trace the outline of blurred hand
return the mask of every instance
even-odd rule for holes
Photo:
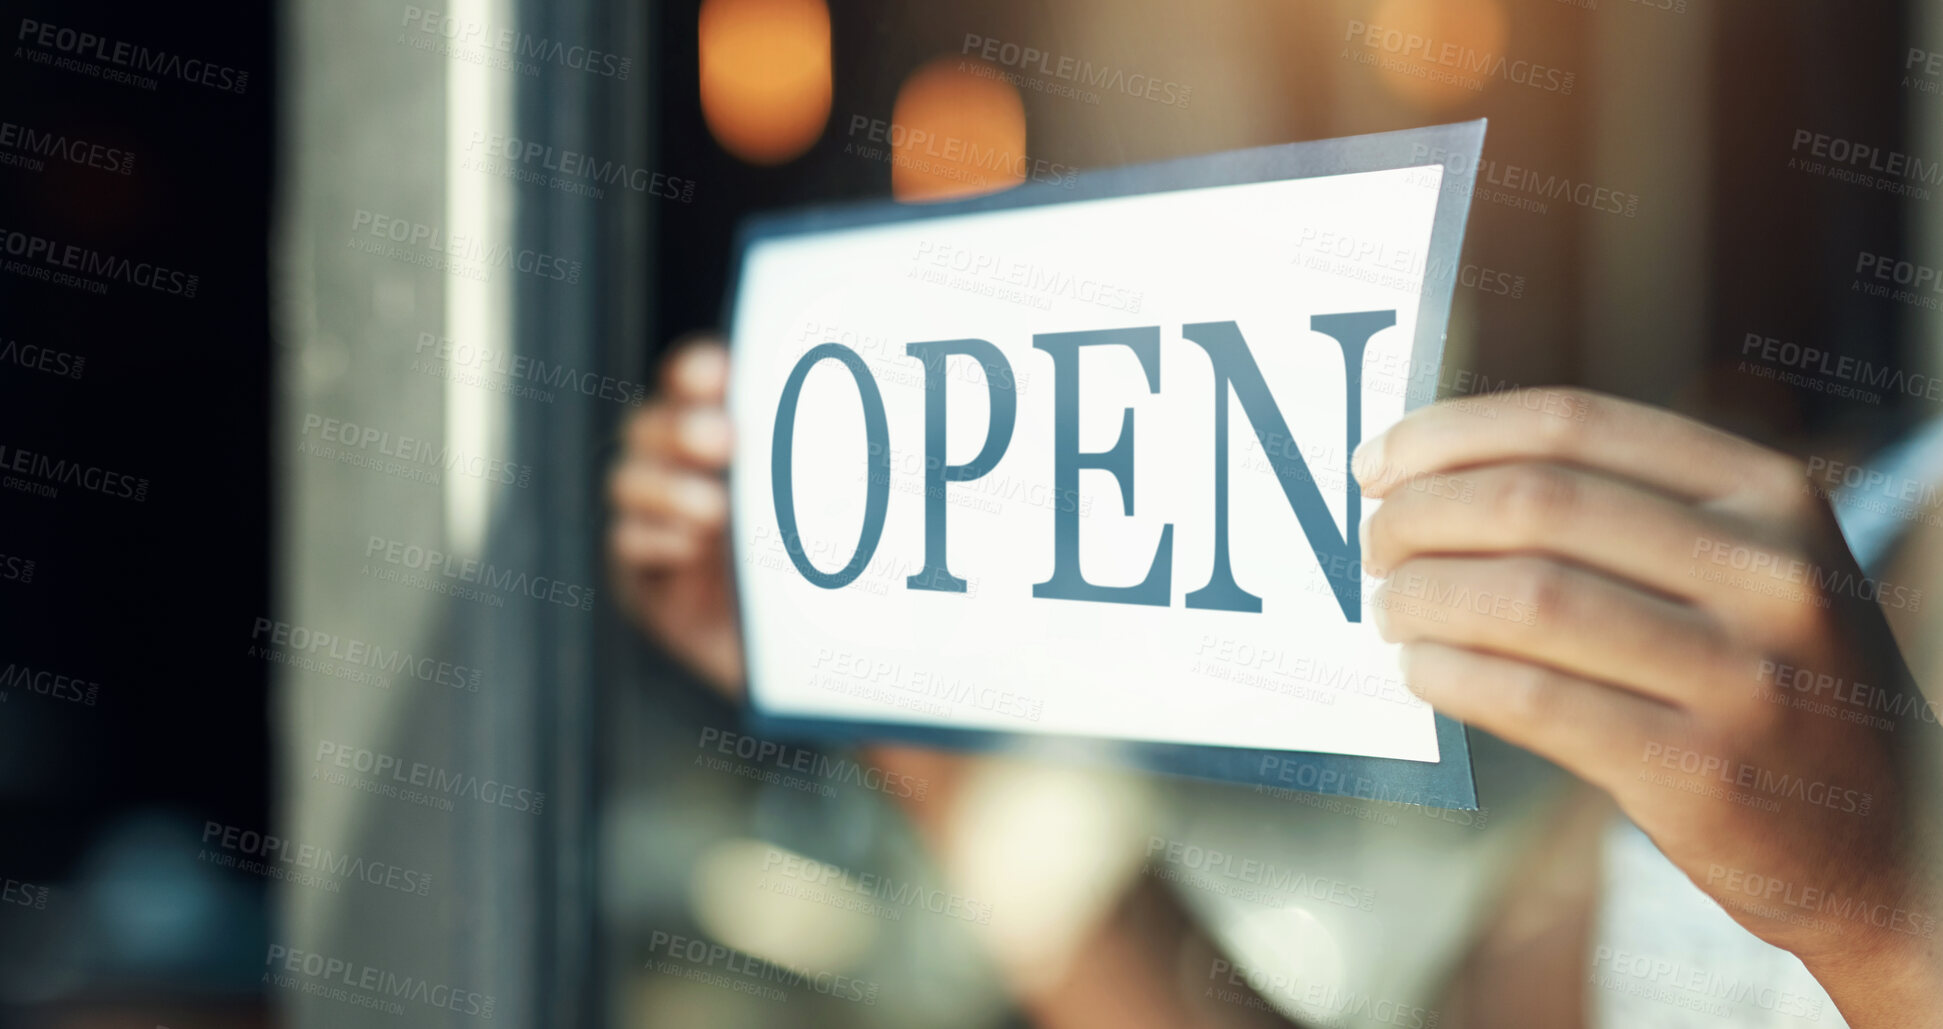
[[[631,417],[625,428],[624,454],[609,476],[611,567],[628,610],[651,637],[726,698],[739,701],[744,690],[744,669],[727,537],[729,502],[725,474],[732,452],[732,433],[725,406],[729,355],[720,339],[704,336],[677,346],[664,363],[659,394]],[[924,830],[942,832],[942,822],[932,814],[947,811],[972,757],[890,744],[862,748],[880,766],[928,781],[933,803],[913,813]]]
[[[620,596],[649,636],[732,700],[741,695],[743,668],[726,530],[729,507],[724,473],[732,451],[731,428],[724,404],[728,377],[728,352],[718,339],[703,338],[678,347],[665,362],[658,396],[631,416],[624,430],[624,454],[608,478],[612,514],[609,543]]]
[[[1366,494],[1385,500],[1362,534],[1366,569],[1386,579],[1371,612],[1385,638],[1402,643],[1405,681],[1441,711],[1547,757],[1607,791],[1675,864],[1751,932],[1800,956],[1856,1027],[1936,1017],[1938,992],[1937,905],[1930,868],[1933,813],[1917,805],[1916,752],[1931,746],[1937,729],[1909,703],[1920,703],[1878,604],[1921,604],[1923,591],[1862,578],[1826,503],[1805,487],[1804,470],[1788,457],[1661,410],[1577,391],[1528,391],[1440,403],[1414,413],[1358,450],[1353,465]],[[1795,686],[1801,673],[1845,684],[1847,696],[1903,697],[1888,711]]]

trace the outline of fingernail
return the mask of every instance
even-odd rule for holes
[[[1358,528],[1359,554],[1362,572],[1364,576],[1379,579],[1384,577],[1381,572],[1370,563],[1370,536],[1369,529],[1375,512],[1373,511],[1362,517]]]
[[[694,518],[701,520],[713,520],[720,517],[725,507],[725,500],[722,487],[718,484],[702,480],[681,480],[676,486],[677,503]]]
[[[1352,456],[1352,470],[1364,494],[1368,494],[1372,485],[1376,482],[1383,468],[1386,432],[1365,440],[1357,448]]]
[[[718,345],[710,344],[692,346],[681,355],[677,373],[685,390],[694,393],[705,393],[719,390],[726,383],[729,365],[726,349]]]
[[[686,412],[682,416],[679,429],[683,446],[693,453],[710,456],[726,456],[729,449],[730,425],[725,415],[717,409],[700,409]]]

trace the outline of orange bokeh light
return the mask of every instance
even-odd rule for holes
[[[1503,55],[1509,28],[1506,14],[1499,0],[1383,0],[1368,23],[1422,42],[1397,53],[1381,48],[1367,51],[1382,60],[1381,78],[1392,92],[1421,107],[1434,109],[1454,106],[1476,98],[1483,88],[1488,89],[1496,78],[1467,66],[1467,62],[1494,61]]]
[[[711,133],[724,148],[751,164],[778,164],[799,156],[821,136],[830,112],[832,97],[830,18],[824,0],[705,0],[698,19],[699,79],[702,110]]]
[[[892,194],[902,201],[934,201],[998,191],[1022,183],[1027,171],[1025,111],[1018,90],[1009,82],[994,75],[995,66],[947,55],[933,60],[911,74],[900,88],[894,107],[888,137],[893,161]]]

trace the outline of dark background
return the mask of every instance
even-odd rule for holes
[[[161,833],[199,832],[205,819],[260,829],[269,827],[268,665],[247,655],[252,620],[270,610],[271,497],[267,430],[272,396],[268,258],[277,81],[272,4],[242,4],[184,12],[167,5],[4,4],[8,54],[0,62],[0,119],[133,152],[136,162],[127,176],[50,159],[42,172],[0,166],[0,226],[201,275],[193,300],[114,283],[106,296],[0,273],[0,337],[85,357],[79,380],[9,364],[0,367],[0,444],[148,478],[145,503],[63,485],[54,499],[0,489],[0,551],[35,561],[32,581],[0,584],[0,662],[100,682],[94,707],[12,688],[0,714],[0,876],[55,888],[50,904],[76,914],[106,882],[148,875],[157,891],[187,882],[137,855]],[[13,58],[22,19],[45,21],[249,71],[241,95],[163,78],[154,92]],[[96,973],[136,989],[149,971],[167,971],[169,987],[232,987],[233,955],[259,956],[265,915],[263,880],[225,880],[220,917],[177,945],[194,969],[100,956]],[[91,947],[77,935],[138,931],[94,919],[23,941],[0,925],[0,938],[38,948]]]

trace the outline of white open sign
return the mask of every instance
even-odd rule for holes
[[[1415,802],[1470,807],[1472,792],[1462,734],[1409,693],[1368,615],[1376,594],[1360,570],[1359,524],[1372,510],[1349,473],[1349,452],[1431,396],[1469,191],[1426,147],[1475,167],[1481,123],[1233,154],[1080,177],[1078,185],[932,208],[818,212],[757,226],[745,243],[732,321],[733,537],[755,711],[795,727],[973,742],[1043,736],[1104,741],[1156,768],[1258,780],[1296,753],[1368,760],[1317,759],[1304,789],[1368,795],[1405,781]]]

